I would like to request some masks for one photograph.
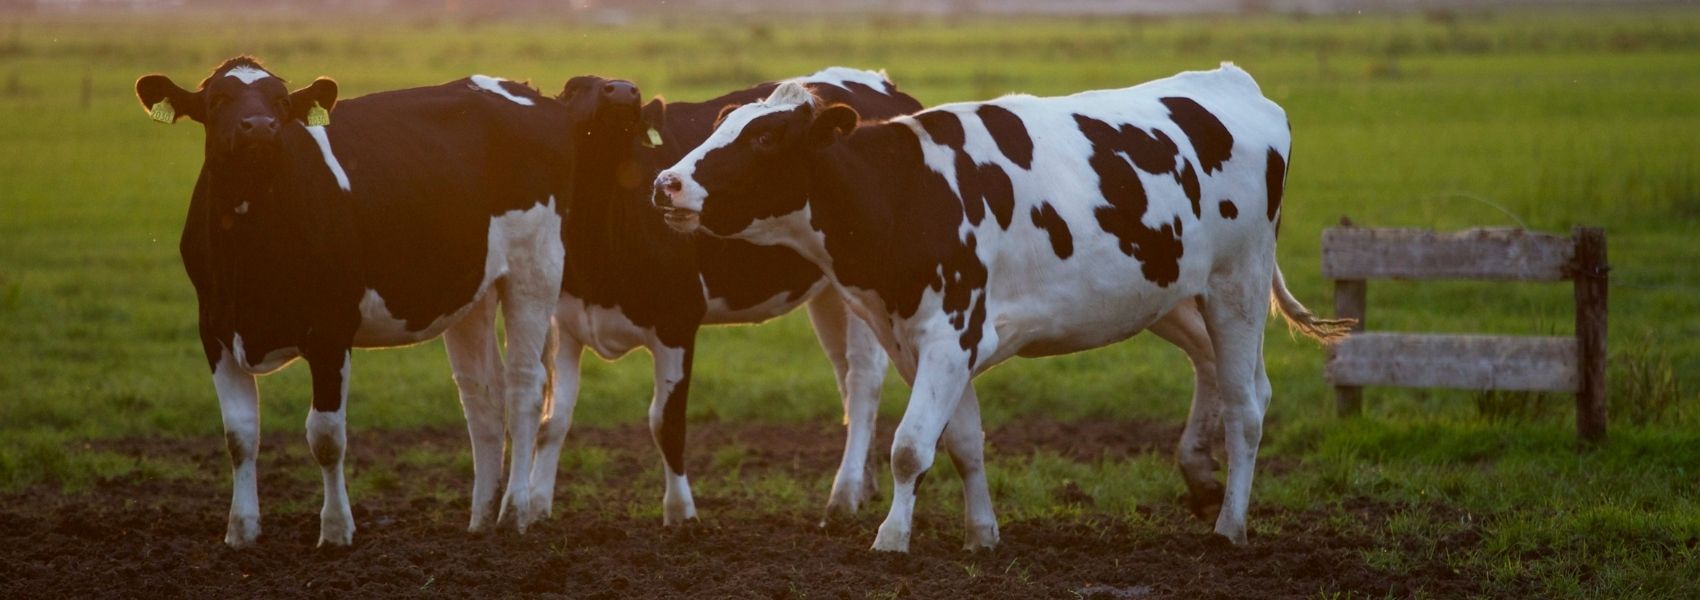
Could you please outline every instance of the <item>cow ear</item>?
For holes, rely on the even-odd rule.
[[[851,107],[841,104],[835,104],[821,111],[819,115],[810,126],[807,137],[808,144],[814,148],[824,148],[834,143],[841,137],[848,134],[854,130],[859,122],[859,114]]]
[[[712,129],[718,129],[726,117],[733,111],[740,107],[740,104],[727,104],[721,109],[713,124]]]
[[[666,104],[662,97],[656,96],[640,110],[640,125],[645,131],[645,142],[648,147],[659,147],[664,145],[664,136],[662,132],[665,130]]]
[[[309,85],[290,94],[290,118],[304,121],[309,125],[321,125],[328,124],[329,112],[337,102],[338,86],[334,80],[321,77]]]
[[[166,124],[174,123],[177,118],[186,116],[198,122],[205,122],[205,106],[202,94],[185,90],[173,82],[169,77],[159,74],[150,74],[139,78],[136,83],[136,93],[144,109],[154,119]]]

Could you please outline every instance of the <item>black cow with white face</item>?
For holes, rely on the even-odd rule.
[[[782,85],[764,100],[734,109],[705,142],[656,179],[656,197],[677,229],[791,248],[826,271],[856,314],[869,322],[913,392],[892,447],[894,502],[874,544],[876,550],[907,551],[917,479],[929,468],[941,438],[964,479],[968,548],[993,547],[999,538],[983,467],[983,440],[972,378],[1009,358],[1069,353],[1115,343],[1178,314],[1207,346],[1214,389],[1198,391],[1188,433],[1196,443],[1211,436],[1200,432],[1219,412],[1229,464],[1214,531],[1238,544],[1246,541],[1245,519],[1263,416],[1271,393],[1262,358],[1262,333],[1271,301],[1296,329],[1322,340],[1343,335],[1349,323],[1314,318],[1287,290],[1275,262],[1275,240],[1291,140],[1284,110],[1264,97],[1248,73],[1228,64],[1123,89],[1085,92],[1064,98],[1005,97],[990,102],[951,104],[876,124],[863,124],[853,108],[824,102],[802,86]],[[1216,482],[1186,473],[1196,495]]]
[[[684,236],[670,229],[649,198],[653,174],[707,137],[722,110],[764,97],[781,83],[768,83],[700,103],[664,103],[659,98],[639,109],[638,90],[630,82],[581,76],[567,83],[559,99],[575,111],[594,110],[593,125],[578,139],[579,159],[573,203],[565,224],[566,261],[556,319],[561,335],[552,405],[547,409],[536,452],[532,506],[548,511],[560,448],[569,427],[578,386],[579,360],[585,348],[610,361],[642,346],[654,356],[654,389],[650,412],[650,427],[664,458],[666,485],[664,496],[665,523],[678,523],[696,515],[684,467],[685,415],[697,331],[702,325],[762,322],[807,304],[818,336],[836,371],[849,425],[846,449],[829,502],[829,511],[852,512],[878,489],[866,464],[887,360],[865,324],[849,315],[840,296],[828,288],[821,269],[789,249],[714,238]],[[844,68],[832,68],[790,81],[850,106],[875,119],[918,111],[920,103],[896,90],[883,74]]]
[[[273,372],[302,357],[311,370],[313,391],[306,436],[325,479],[320,545],[349,545],[354,529],[343,474],[351,348],[403,346],[445,336],[473,442],[476,471],[470,527],[478,531],[498,521],[522,529],[536,516],[529,506],[530,453],[516,453],[498,518],[495,491],[503,459],[504,428],[516,447],[532,447],[545,388],[550,321],[560,283],[563,248],[559,228],[571,191],[572,144],[557,133],[583,119],[525,86],[484,76],[338,101],[336,83],[324,78],[294,92],[253,58],[240,57],[224,62],[192,92],[159,74],[143,76],[136,83],[138,98],[155,119],[168,123],[185,116],[204,125],[205,160],[193,192],[179,250],[197,294],[201,340],[221,406],[233,471],[233,495],[225,543],[235,547],[253,545],[260,531],[255,465],[259,439],[257,375]],[[498,351],[494,326],[498,308],[506,322],[506,362]]]

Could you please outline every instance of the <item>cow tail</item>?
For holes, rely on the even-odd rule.
[[[1284,318],[1290,331],[1302,334],[1326,345],[1337,343],[1350,333],[1358,320],[1349,318],[1337,319],[1327,319],[1318,317],[1307,308],[1288,290],[1278,263],[1274,269],[1271,299],[1272,309]]]

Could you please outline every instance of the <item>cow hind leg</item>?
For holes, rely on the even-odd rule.
[[[965,390],[943,434],[943,441],[963,484],[966,541],[964,548],[969,551],[994,548],[999,542],[998,526],[992,505],[984,464],[984,437],[976,393],[970,384]]]
[[[685,469],[683,456],[686,440],[686,415],[694,349],[694,344],[688,343],[682,347],[672,347],[660,344],[651,347],[654,364],[654,384],[652,401],[649,411],[649,423],[653,437],[662,454],[665,485],[663,500],[664,525],[679,525],[696,518],[696,511]]]
[[[250,547],[256,542],[260,532],[260,520],[257,491],[257,455],[259,444],[259,396],[254,376],[240,368],[229,351],[224,349],[213,373],[213,379],[220,405],[227,445],[232,467],[232,497],[225,539],[226,544],[234,548]]]
[[[313,400],[306,422],[307,436],[310,450],[321,469],[324,487],[324,501],[321,513],[321,533],[318,546],[349,546],[355,529],[344,477],[344,460],[346,449],[346,403],[349,369],[351,356],[348,349],[337,352],[328,352],[321,355],[307,357],[312,374]]]
[[[504,365],[506,404],[506,428],[511,450],[507,484],[497,522],[498,528],[510,529],[522,534],[537,517],[530,504],[532,463],[547,380],[547,369],[543,363],[549,332],[553,297],[544,302],[532,287],[508,284],[502,298],[507,350]]]
[[[474,472],[469,532],[482,532],[494,525],[497,514],[497,494],[503,464],[504,420],[503,371],[495,328],[497,304],[495,294],[489,294],[464,317],[449,328],[444,335],[445,345],[467,423],[472,449]]]
[[[534,459],[532,481],[532,508],[541,518],[552,515],[553,494],[558,470],[559,456],[571,425],[579,389],[582,345],[571,339],[564,341],[552,357],[554,364],[551,400],[544,406]]]
[[[1176,455],[1179,469],[1188,488],[1184,501],[1196,517],[1213,523],[1218,516],[1224,494],[1224,487],[1216,478],[1217,463],[1211,451],[1221,443],[1221,405],[1217,390],[1215,356],[1204,320],[1196,302],[1189,299],[1178,306],[1149,328],[1152,332],[1182,350],[1187,356],[1195,371],[1195,387],[1188,419],[1178,445]]]
[[[1267,316],[1265,292],[1270,276],[1267,265],[1245,264],[1239,269],[1213,274],[1203,312],[1216,357],[1218,389],[1221,398],[1224,439],[1229,466],[1222,508],[1216,520],[1215,531],[1236,544],[1247,543],[1246,520],[1265,406],[1259,391],[1258,379],[1262,360],[1262,333]]]
[[[850,315],[841,297],[829,292],[818,295],[809,303],[809,313],[818,338],[834,367],[845,413],[844,422],[847,427],[845,446],[826,509],[826,517],[854,514],[862,504],[878,497],[877,471],[869,460],[876,424],[880,395],[888,360],[872,330],[860,319]]]

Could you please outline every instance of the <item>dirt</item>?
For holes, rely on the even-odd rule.
[[[994,552],[961,551],[960,507],[917,514],[917,531],[908,556],[868,551],[882,514],[876,509],[821,529],[818,512],[751,508],[751,494],[697,495],[702,521],[683,528],[663,528],[658,518],[625,510],[628,503],[659,502],[659,484],[642,475],[659,460],[644,429],[575,429],[568,444],[606,447],[613,459],[596,500],[620,507],[570,506],[558,488],[555,516],[523,535],[465,533],[469,479],[459,466],[421,466],[400,457],[412,449],[465,453],[463,430],[351,433],[350,465],[392,471],[399,482],[354,497],[355,545],[346,549],[317,549],[319,482],[302,440],[280,435],[265,439],[260,466],[263,533],[258,547],[235,552],[221,543],[229,502],[228,469],[221,439],[131,439],[94,444],[107,451],[192,462],[208,476],[187,478],[121,477],[70,494],[46,485],[0,496],[0,597],[410,597],[521,596],[699,598],[1296,598],[1323,595],[1459,597],[1483,593],[1477,576],[1446,565],[1444,553],[1394,547],[1405,563],[1397,573],[1366,564],[1366,551],[1385,547],[1363,534],[1330,528],[1342,518],[1379,527],[1398,508],[1361,500],[1300,512],[1254,507],[1252,541],[1233,548],[1177,505],[1142,509],[1138,520],[1090,512],[1089,499],[1083,513],[1002,522],[1002,543]],[[818,478],[835,468],[843,437],[835,426],[693,425],[691,471],[698,480],[717,476],[711,449],[742,445],[741,475],[782,473]],[[1179,428],[1137,423],[1040,423],[1014,425],[990,433],[991,459],[1042,451],[1083,460],[1168,451]],[[1066,485],[1055,492],[1058,502],[1080,508],[1081,489]],[[1469,531],[1448,542],[1451,550],[1467,549],[1481,542]],[[1257,521],[1284,522],[1276,534],[1256,535]]]

